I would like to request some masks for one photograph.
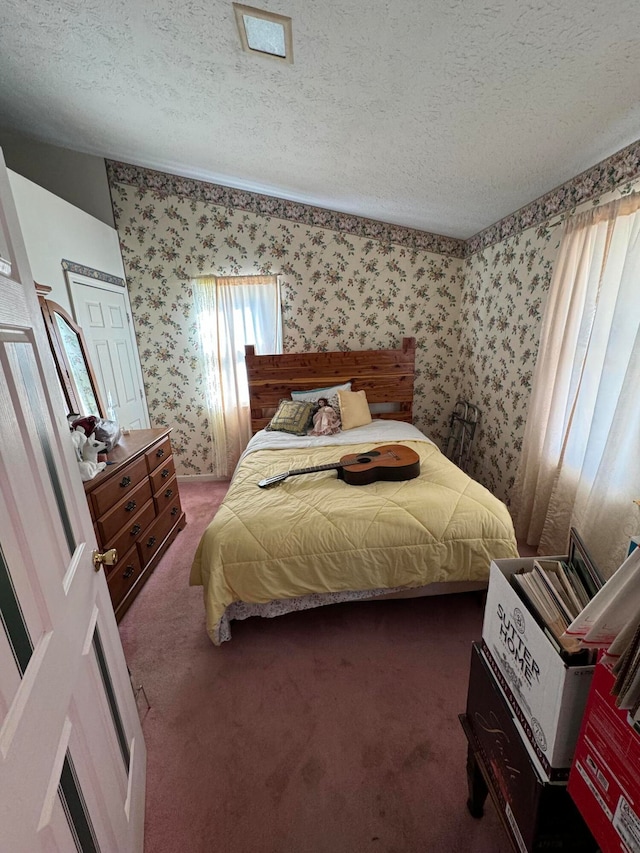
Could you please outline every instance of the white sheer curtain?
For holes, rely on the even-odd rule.
[[[244,357],[246,344],[253,344],[258,354],[280,353],[282,349],[282,332],[279,283],[277,276],[212,277],[194,279],[193,291],[206,387],[205,393],[210,434],[213,447],[213,473],[220,478],[230,477],[241,454],[251,436],[248,386]]]
[[[597,564],[609,575],[622,562],[629,536],[640,532],[640,513],[632,501],[640,496],[640,194],[635,194],[575,216],[566,222],[544,319],[530,405],[513,499],[517,535],[545,554],[566,553],[569,528],[574,525],[585,540]]]

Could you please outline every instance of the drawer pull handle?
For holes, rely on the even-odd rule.
[[[179,509],[177,506],[174,506],[171,511],[169,515],[174,516],[178,513]]]
[[[129,476],[125,476],[120,482],[120,486],[124,488],[124,487],[128,486],[131,482],[131,478]]]
[[[134,573],[135,569],[133,565],[129,565],[123,574],[123,579],[127,579],[131,577]]]
[[[125,511],[130,512],[134,510],[137,506],[136,500],[132,500],[127,503],[125,507]]]
[[[155,544],[156,540],[156,538],[155,536],[151,536],[147,542],[147,547],[151,547]]]
[[[137,524],[136,524],[131,528],[130,533],[131,536],[136,536],[141,530],[141,525]]]
[[[165,452],[166,451],[162,448],[159,448],[156,453],[156,457],[160,458],[164,456]]]
[[[164,494],[164,497],[168,499],[173,495],[173,490],[168,488]]]
[[[165,468],[166,469],[163,469],[161,473],[161,477],[164,478],[168,477],[170,473],[170,470]]]

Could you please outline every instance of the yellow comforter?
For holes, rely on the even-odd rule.
[[[316,593],[421,586],[431,582],[486,580],[491,559],[518,556],[512,523],[507,507],[453,464],[433,444],[425,441],[406,441],[421,457],[420,477],[404,482],[379,482],[357,488],[338,480],[334,470],[288,478],[278,486],[260,490],[258,480],[279,472],[331,463],[347,453],[364,452],[386,441],[363,444],[279,450],[256,450],[241,461],[223,504],[204,533],[196,553],[190,576],[190,585],[203,585],[208,633],[216,644],[216,628],[227,606],[235,601],[262,603]]]

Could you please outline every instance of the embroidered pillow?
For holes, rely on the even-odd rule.
[[[339,391],[351,391],[351,381],[338,385],[302,391],[292,391],[291,396],[292,400],[299,400],[310,401],[315,405],[320,398],[327,399],[330,406],[340,415],[340,406],[338,396]]]
[[[365,425],[371,422],[372,419],[367,400],[365,390],[356,392],[348,391],[339,391],[338,395],[340,402],[340,408],[342,425],[342,429],[346,430]]]
[[[282,400],[279,405],[275,414],[265,429],[273,431],[281,431],[296,435],[305,435],[311,422],[314,406],[312,402],[286,400]]]

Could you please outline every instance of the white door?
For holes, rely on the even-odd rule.
[[[70,287],[70,294],[76,322],[82,328],[104,403],[108,407],[111,400],[115,414],[115,418],[122,427],[130,429],[148,428],[149,424],[141,372],[127,291],[121,287],[69,272],[67,276]]]
[[[0,851],[35,853],[39,851],[98,851],[116,853],[142,850],[146,752],[135,702],[103,572],[94,571],[92,555],[96,542],[80,476],[65,422],[64,407],[19,228],[4,161],[0,151],[0,226],[8,246],[9,276],[0,272]]]

